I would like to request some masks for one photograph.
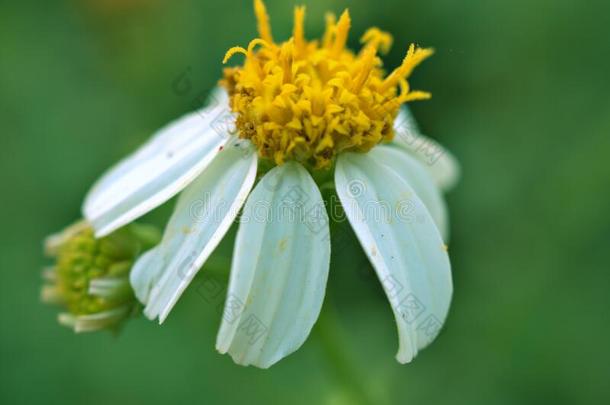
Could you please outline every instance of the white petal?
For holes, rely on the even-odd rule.
[[[155,282],[158,280],[163,269],[163,263],[157,259],[157,247],[148,251],[139,257],[130,273],[130,283],[138,300],[144,305],[148,302],[150,294]]]
[[[392,307],[397,324],[399,336],[399,350],[396,359],[402,363],[410,362],[418,352],[435,338],[447,315],[452,293],[450,264],[446,249],[436,225],[424,205],[404,178],[366,154],[345,153],[338,158],[335,175],[337,191],[348,218],[363,248],[376,271]]]
[[[408,109],[403,108],[395,121],[395,136],[392,142],[403,147],[424,164],[430,172],[438,185],[445,191],[452,189],[459,180],[461,170],[458,161],[453,155],[434,140],[421,134],[417,125],[412,115]]]
[[[404,131],[408,131],[414,133],[419,133],[421,132],[418,124],[415,118],[410,109],[407,105],[403,105],[401,108],[397,117],[395,120],[395,129],[400,129]]]
[[[138,150],[111,169],[97,182],[87,196],[83,208],[83,213],[95,229],[98,237],[104,236],[139,217],[167,201],[189,184],[212,160],[229,139],[229,132],[223,124],[227,119],[227,106],[216,105],[215,107],[194,112],[170,124],[162,129]]]
[[[249,142],[239,142],[233,141],[221,154],[181,195],[159,246],[155,248],[156,264],[152,267],[151,276],[154,280],[146,282],[138,281],[140,285],[154,285],[149,294],[138,294],[147,299],[144,314],[151,319],[159,317],[159,322],[163,322],[185,289],[222,239],[237,216],[255,182],[257,166],[257,156]],[[161,271],[154,271],[157,265],[161,266]],[[147,261],[151,260],[145,256],[140,260]]]
[[[47,237],[44,242],[44,246],[45,254],[50,257],[58,256],[59,251],[64,244],[76,235],[84,230],[88,229],[89,226],[85,220],[81,220],[67,227],[61,231],[55,234],[53,234]]]
[[[236,363],[266,368],[298,349],[305,341],[319,315],[324,296],[330,261],[329,221],[320,192],[310,175],[299,163],[287,163],[270,171],[259,183],[246,203],[235,245],[232,269],[222,322],[217,338],[216,347],[219,352],[230,354]]]
[[[434,219],[437,226],[441,232],[444,241],[447,242],[449,235],[449,227],[446,203],[439,189],[431,175],[426,169],[423,164],[401,148],[387,145],[379,145],[368,153],[370,157],[374,159],[380,164],[387,165],[389,169],[395,172],[399,177],[403,177],[414,190],[416,194],[422,201]]]
[[[229,96],[226,90],[222,87],[215,87],[212,91],[207,101],[207,105],[211,107],[218,105],[222,105],[227,106],[229,105]]]
[[[90,295],[101,297],[107,299],[119,299],[126,296],[131,296],[131,289],[129,280],[125,277],[116,278],[108,277],[106,278],[99,278],[91,280],[89,284],[88,293]]]
[[[116,308],[90,315],[74,315],[67,313],[60,313],[58,316],[58,320],[60,324],[70,327],[77,333],[92,332],[105,329],[114,325],[119,321],[126,317],[132,309],[130,305],[125,305]]]

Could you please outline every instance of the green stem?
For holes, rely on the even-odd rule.
[[[341,326],[337,312],[333,305],[327,301],[318,322],[316,330],[322,344],[328,363],[332,369],[337,379],[342,385],[347,393],[350,397],[350,403],[356,403],[364,405],[378,405],[384,402],[371,393],[367,388],[365,383],[366,377],[361,371],[356,360],[356,356],[350,349],[349,340]]]

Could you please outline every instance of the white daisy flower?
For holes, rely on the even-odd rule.
[[[304,8],[296,7],[294,36],[285,43],[274,43],[264,3],[254,1],[260,36],[246,48],[236,47],[228,51],[225,62],[236,54],[245,54],[244,65],[226,69],[218,103],[180,119],[158,132],[148,143],[104,175],[88,195],[83,211],[99,238],[132,221],[182,192],[159,245],[139,259],[131,274],[131,282],[148,318],[164,321],[187,286],[212,253],[241,211],[224,311],[216,345],[219,352],[230,354],[236,363],[266,368],[298,349],[307,338],[321,310],[330,264],[329,219],[317,184],[332,179],[345,213],[382,283],[395,316],[399,335],[398,362],[408,363],[435,338],[448,313],[452,292],[450,264],[443,235],[447,230],[447,213],[440,190],[454,185],[458,173],[455,161],[445,150],[418,135],[406,109],[399,115],[402,103],[429,98],[429,93],[410,90],[407,79],[415,67],[433,52],[411,46],[401,66],[385,77],[377,53],[388,51],[393,38],[374,27],[362,37],[363,49],[358,55],[345,48],[351,21],[347,10],[338,21],[329,15],[323,40],[308,42],[303,35]]]

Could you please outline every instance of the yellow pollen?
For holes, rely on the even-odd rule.
[[[280,44],[274,43],[266,8],[262,0],[255,0],[254,4],[260,38],[252,40],[247,48],[233,47],[226,53],[223,64],[238,53],[246,56],[243,65],[225,69],[221,84],[228,90],[232,110],[237,115],[237,127],[241,138],[248,139],[254,144],[260,157],[279,165],[293,159],[315,169],[325,169],[331,167],[337,154],[345,151],[366,152],[379,143],[390,141],[394,135],[393,124],[402,103],[430,98],[429,92],[411,91],[407,80],[415,67],[434,52],[430,49],[418,49],[411,45],[401,65],[386,77],[378,53],[387,53],[392,45],[392,35],[375,28],[369,29],[362,37],[363,48],[358,55],[346,48],[351,22],[349,11],[345,11],[338,20],[331,14],[326,15],[326,29],[321,41],[306,41],[304,29],[305,7],[295,7],[293,37]]]

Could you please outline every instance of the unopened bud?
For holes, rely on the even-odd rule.
[[[96,239],[92,228],[85,221],[81,221],[50,237],[45,242],[45,253],[55,259],[55,264],[44,270],[43,277],[45,284],[42,289],[42,301],[60,306],[65,310],[57,316],[60,323],[71,328],[78,333],[107,329],[116,331],[129,318],[139,313],[140,307],[129,282],[129,273],[137,257],[160,241],[160,233],[155,227],[138,224],[131,224],[101,239]]]

